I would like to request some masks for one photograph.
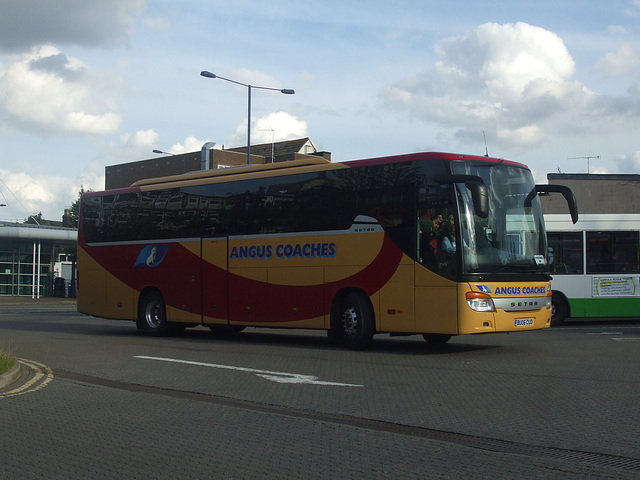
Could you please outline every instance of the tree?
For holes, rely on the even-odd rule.
[[[42,212],[40,212],[36,215],[31,215],[25,220],[24,224],[29,224],[42,225],[46,223],[42,216]]]
[[[82,185],[81,189],[78,193],[77,200],[72,203],[70,207],[71,215],[71,223],[73,227],[78,227],[79,215],[80,204],[81,196],[85,193],[93,191],[94,190],[89,189],[85,191]]]

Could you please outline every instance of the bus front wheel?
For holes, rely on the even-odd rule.
[[[166,319],[166,307],[162,295],[156,291],[150,291],[145,294],[140,303],[139,308],[139,324],[144,332],[149,335],[156,336],[163,336],[171,333],[171,328]]]
[[[360,350],[368,348],[372,343],[375,326],[374,313],[370,301],[362,294],[353,292],[346,295],[341,303],[340,314],[340,324],[345,344],[349,348],[355,350]]]
[[[569,308],[566,301],[563,296],[553,291],[552,296],[552,307],[551,326],[558,326],[563,324],[569,312]]]

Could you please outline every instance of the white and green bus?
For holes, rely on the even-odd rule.
[[[562,324],[567,317],[577,318],[594,317],[610,318],[631,317],[640,318],[640,214],[581,214],[578,222],[574,225],[568,215],[548,214],[544,216],[547,230],[549,263],[552,277],[552,325]]]

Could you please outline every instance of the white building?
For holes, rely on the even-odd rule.
[[[0,221],[0,295],[25,296],[39,297],[44,296],[52,296],[54,292],[54,274],[53,265],[56,260],[54,256],[54,249],[58,247],[74,248],[77,244],[77,229],[71,228],[44,226],[4,222]],[[68,283],[72,279],[66,279]]]

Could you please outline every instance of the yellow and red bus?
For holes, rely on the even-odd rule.
[[[217,330],[240,330],[248,326],[322,329],[354,350],[369,347],[375,334],[422,334],[427,342],[443,343],[454,335],[535,330],[550,326],[551,295],[543,217],[537,194],[550,186],[535,185],[530,170],[522,164],[495,158],[429,152],[335,163],[320,158],[204,171],[140,181],[128,188],[83,194],[81,202],[78,242],[78,311],[99,317],[132,320],[149,335],[165,335],[187,327],[204,326]]]

